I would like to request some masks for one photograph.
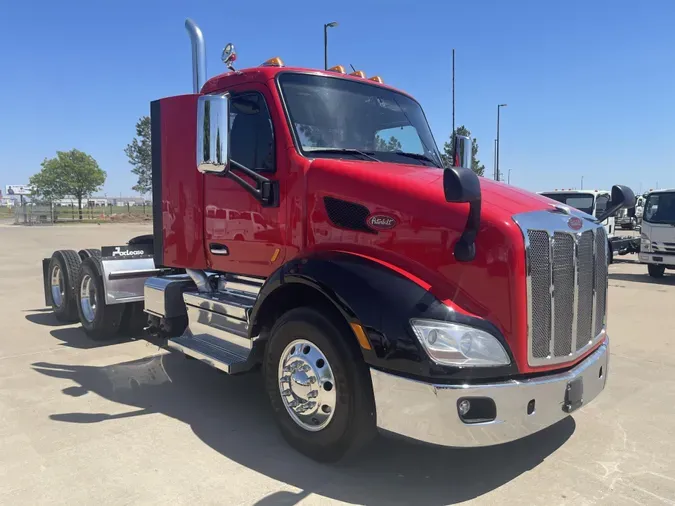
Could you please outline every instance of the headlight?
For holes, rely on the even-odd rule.
[[[413,330],[432,360],[440,364],[458,366],[480,366],[484,367],[506,365],[510,363],[508,355],[499,341],[492,335],[487,332],[465,325],[454,323],[431,320],[413,319],[410,322]]]
[[[641,233],[641,241],[640,250],[643,252],[651,252],[652,250],[651,242],[648,237],[645,233]]]

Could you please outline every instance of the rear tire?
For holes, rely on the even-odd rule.
[[[81,261],[76,251],[70,250],[57,250],[51,258],[48,272],[49,274],[50,299],[52,300],[52,309],[56,319],[62,322],[77,322],[77,304],[75,294]]]
[[[660,278],[664,276],[665,270],[665,266],[652,264],[648,264],[648,272],[651,277],[656,278]]]
[[[343,322],[320,313],[312,308],[297,308],[289,311],[279,318],[271,331],[264,363],[266,388],[277,422],[284,437],[291,446],[308,457],[321,462],[334,462],[359,449],[375,435],[375,409],[372,385],[368,370],[353,336]],[[295,410],[289,404],[294,402],[301,407],[312,406],[305,411]],[[305,365],[293,368],[295,363]],[[296,351],[295,343],[301,343]]]
[[[105,305],[105,291],[103,285],[101,259],[94,257],[89,257],[81,265],[79,278],[76,291],[77,311],[83,328],[89,337],[95,340],[105,340],[114,337],[118,332],[124,308],[123,304],[111,305]]]

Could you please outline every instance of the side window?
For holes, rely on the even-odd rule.
[[[274,138],[271,117],[263,96],[255,91],[250,93],[236,94],[232,96],[230,106],[230,158],[250,169],[258,171],[275,171]]]
[[[607,195],[599,195],[596,200],[596,206],[595,215],[597,216],[604,212],[607,207],[609,200],[610,197]]]

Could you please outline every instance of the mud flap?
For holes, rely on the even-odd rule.
[[[43,258],[42,262],[43,278],[43,285],[45,305],[47,307],[51,307],[53,302],[51,296],[51,281],[49,278],[49,265],[52,258]]]

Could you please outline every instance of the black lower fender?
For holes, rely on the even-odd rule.
[[[493,381],[519,374],[514,359],[504,337],[495,326],[486,320],[469,316],[452,311],[427,290],[407,277],[377,262],[361,256],[339,252],[326,252],[288,262],[267,279],[252,310],[251,321],[256,322],[257,315],[268,297],[277,290],[291,283],[301,283],[319,292],[330,301],[349,323],[357,322],[364,327],[373,350],[362,349],[364,359],[368,365],[386,371],[418,379],[446,383],[464,382],[468,380]],[[438,365],[430,359],[409,324],[411,318],[438,320],[466,324],[486,331],[497,337],[509,354],[511,364],[507,366],[491,367],[463,367]]]

